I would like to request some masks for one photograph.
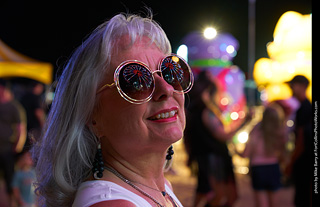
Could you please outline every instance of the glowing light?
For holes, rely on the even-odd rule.
[[[268,99],[268,94],[267,94],[265,89],[261,91],[260,97],[261,101],[267,101]]]
[[[225,62],[229,60],[229,56],[227,55],[222,55],[221,60]]]
[[[241,119],[245,118],[245,112],[243,111],[239,111],[239,118]]]
[[[290,141],[286,144],[286,148],[289,150],[287,151],[293,151],[295,147],[295,144],[291,141]]]
[[[178,55],[184,59],[186,61],[188,61],[188,48],[187,46],[183,44],[184,45],[180,45],[177,51],[177,55]]]
[[[219,47],[219,48],[221,51],[225,51],[227,47],[228,46],[224,43],[222,43]]]
[[[282,84],[271,84],[267,86],[265,92],[266,90],[268,101],[270,102],[275,100],[279,100],[286,99],[290,98],[292,93],[290,88],[288,84],[284,84],[284,83]]]
[[[233,120],[237,120],[239,118],[239,114],[236,112],[232,112],[230,115],[231,119]]]
[[[225,76],[225,80],[227,84],[232,84],[234,81],[234,77],[233,79],[232,75],[228,74]]]
[[[221,99],[220,102],[223,106],[224,104],[224,106],[229,104],[229,102],[228,98],[225,97]]]
[[[235,49],[232,45],[228,45],[226,49],[227,53],[232,54],[235,50]]]
[[[292,74],[295,73],[295,67],[292,65],[288,66],[288,70],[287,68],[288,73]]]
[[[175,62],[178,62],[179,60],[179,58],[175,56],[172,56],[172,60]]]
[[[48,92],[46,95],[46,101],[51,102],[53,101],[55,93],[54,95],[54,92]]]
[[[245,166],[240,166],[242,167],[239,167],[236,169],[237,173],[241,174],[245,174],[244,175],[249,173],[249,168]]]
[[[288,120],[286,124],[288,127],[292,127],[294,125],[294,121],[292,120]]]
[[[238,141],[241,143],[245,143],[249,140],[248,139],[249,136],[247,132],[244,131],[238,134]]]
[[[303,15],[293,11],[290,11],[283,14],[280,18],[274,30],[274,41],[267,44],[267,51],[270,58],[261,58],[257,60],[254,66],[253,77],[258,87],[262,85],[267,87],[266,94],[261,98],[270,102],[270,101],[278,99],[285,99],[291,97],[291,89],[282,84],[291,80],[296,75],[303,75],[311,82],[307,90],[307,96],[311,101],[311,94],[312,80],[311,76],[312,66],[312,59],[311,55],[312,51],[312,47],[311,22],[312,22],[311,15]]]
[[[274,94],[279,94],[280,92],[280,87],[277,85],[276,85],[271,89]]]
[[[297,59],[302,60],[305,58],[305,52],[303,51],[299,51],[299,53],[298,51],[296,55]]]
[[[216,37],[217,33],[216,29],[212,27],[209,27],[205,29],[203,34],[206,39],[212,39]]]

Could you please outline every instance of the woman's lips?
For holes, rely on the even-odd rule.
[[[148,120],[159,122],[164,122],[173,121],[177,119],[177,115],[178,111],[177,107],[174,107],[174,108],[163,110],[148,118]]]

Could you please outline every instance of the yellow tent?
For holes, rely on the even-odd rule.
[[[53,68],[52,64],[38,61],[23,55],[16,51],[11,48],[2,41],[0,39],[0,78],[13,77],[22,77],[31,79],[36,80],[45,84],[49,84],[52,82],[53,72]]]

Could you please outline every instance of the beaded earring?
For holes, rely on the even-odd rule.
[[[172,159],[172,156],[174,153],[172,144],[168,149],[167,151],[166,160],[168,160],[168,161]]]
[[[102,154],[101,146],[101,142],[100,144],[99,142],[98,147],[93,164],[93,168],[92,170],[94,178],[97,179],[97,180],[102,178],[103,177],[104,165]]]

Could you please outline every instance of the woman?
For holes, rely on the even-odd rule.
[[[281,107],[276,102],[266,107],[263,113],[263,117],[260,123],[257,124],[250,133],[248,143],[247,141],[246,147],[243,153],[240,153],[241,156],[250,158],[250,165],[252,184],[255,196],[256,206],[280,206],[277,203],[277,191],[281,186],[281,175],[279,162],[281,161],[286,137],[286,130],[284,122],[284,113]],[[266,199],[264,199],[264,195],[266,192],[268,196],[267,200],[269,204],[265,204]]]
[[[184,94],[191,89],[193,82],[193,76],[189,67],[181,58],[175,55],[171,55],[171,46],[164,32],[159,25],[150,18],[144,18],[134,15],[127,15],[119,14],[96,28],[93,32],[74,53],[66,66],[58,84],[57,91],[42,139],[38,142],[35,148],[36,167],[38,183],[37,191],[41,196],[43,206],[72,206],[76,207],[123,206],[131,207],[136,206],[183,206],[173,193],[169,183],[164,177],[163,172],[171,158],[173,153],[171,145],[182,137],[185,126],[184,99]]]
[[[224,126],[221,119],[221,113],[217,105],[217,98],[218,90],[210,73],[206,71],[202,71],[199,75],[194,88],[190,94],[191,102],[188,108],[188,118],[187,127],[185,133],[185,141],[187,150],[189,154],[189,165],[194,161],[198,164],[198,185],[196,191],[195,201],[193,206],[198,207],[209,206],[232,206],[236,200],[237,196],[236,186],[233,168],[232,160],[229,154],[227,143],[241,127],[249,121],[250,116],[247,116],[247,119],[239,121],[234,128],[229,131],[225,130]]]

